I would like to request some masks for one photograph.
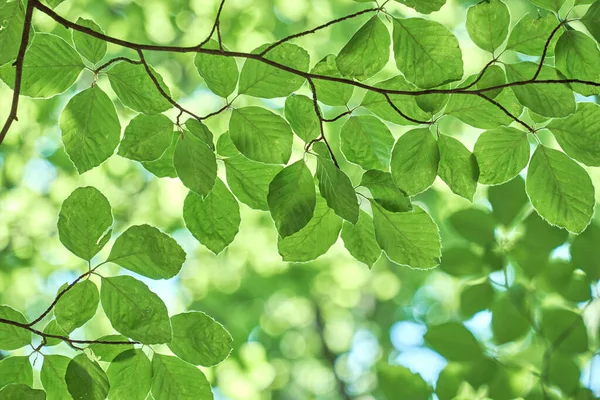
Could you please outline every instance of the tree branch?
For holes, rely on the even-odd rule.
[[[338,169],[340,168],[334,153],[325,135],[324,126],[324,121],[323,116],[319,107],[316,88],[312,79],[307,79],[313,96],[313,106],[315,113],[319,120],[319,125],[321,134],[318,138],[309,142],[306,147],[306,152],[314,142],[318,141],[322,141],[325,143],[330,154],[333,162]]]

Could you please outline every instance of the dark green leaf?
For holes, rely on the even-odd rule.
[[[107,375],[97,362],[90,360],[86,354],[79,354],[70,361],[66,370],[65,379],[68,390],[74,400],[104,400],[108,395],[110,388],[110,384]]]
[[[349,177],[330,160],[322,156],[318,156],[317,169],[317,174],[320,192],[327,202],[327,205],[334,210],[337,215],[352,223],[358,222],[359,206],[357,196]]]
[[[71,398],[65,379],[67,368],[71,359],[65,356],[59,355],[44,355],[43,363],[40,374],[40,380],[46,392],[46,400],[62,400]]]
[[[468,9],[467,14],[466,28],[472,41],[479,47],[491,53],[492,53],[503,44],[508,34],[510,19],[510,14],[507,6],[500,0],[488,0],[482,1]]]
[[[125,130],[123,138],[119,147],[118,154],[127,158],[138,161],[154,161],[159,159],[167,150],[172,143],[174,126],[170,119],[161,114],[153,115],[139,114],[131,120]]]
[[[152,368],[150,360],[142,350],[138,349],[134,350],[128,350],[118,355],[111,363],[106,372],[110,385],[109,398],[117,400],[144,400],[150,391],[152,380]]]
[[[16,326],[2,323],[0,326],[0,350],[15,350],[30,344],[32,339],[30,331],[20,328]],[[18,311],[6,305],[0,305],[0,318],[23,324],[27,324],[27,321],[23,315]]]
[[[18,384],[10,384],[6,386],[0,390],[0,399],[5,400],[46,400],[46,394],[44,391],[37,389],[33,389],[27,385],[16,383]]]
[[[91,280],[85,280],[77,283],[58,300],[54,309],[54,314],[57,322],[65,332],[71,332],[75,329],[82,326],[95,315],[98,307],[99,299],[99,294],[96,286]],[[60,293],[65,288],[61,287],[59,290]]]
[[[449,136],[441,134],[438,138],[439,154],[440,159],[438,169],[438,173],[440,177],[450,188],[456,194],[472,202],[477,186],[477,181],[479,174],[479,170],[475,156],[459,141]]]
[[[153,372],[152,387],[152,395],[155,400],[212,400],[213,396],[209,382],[204,375],[201,370],[175,357],[162,355],[155,352],[152,359],[152,368]]]
[[[397,365],[378,364],[377,369],[378,387],[384,394],[388,400],[399,399],[397,398],[416,400],[428,400],[432,390],[423,379],[420,375],[412,372],[407,368]]]
[[[525,191],[525,182],[520,176],[516,176],[515,178],[499,186],[493,186],[488,189],[488,198],[492,206],[492,213],[498,222],[506,226],[510,226],[526,204],[528,204],[529,200]],[[510,198],[510,202],[505,200]]]
[[[88,60],[95,64],[102,60],[106,54],[107,50],[107,42],[82,32],[73,29],[72,36],[73,42],[77,51]],[[76,22],[79,25],[100,33],[104,33],[103,31],[94,21],[79,17]]]
[[[303,141],[307,143],[316,138],[320,135],[320,122],[314,108],[314,103],[312,99],[302,95],[291,95],[286,99],[285,106],[285,116],[289,123],[292,129]]]
[[[489,280],[487,279],[482,282],[476,283],[468,283],[461,289],[460,298],[460,310],[462,314],[467,317],[470,317],[479,312],[489,308],[493,300],[494,294],[494,290]]]
[[[375,232],[372,217],[365,212],[361,210],[358,222],[354,224],[345,221],[342,228],[341,235],[346,248],[354,258],[366,264],[371,268],[379,258],[382,251],[375,238]]]
[[[239,74],[235,58],[216,55],[197,53],[194,59],[194,63],[201,77],[205,80],[206,84],[211,91],[217,95],[226,98],[233,93],[237,85]],[[203,48],[215,50],[220,48],[218,42],[211,40],[203,46]],[[224,46],[223,50],[228,50]]]
[[[468,248],[458,247],[455,247],[449,248],[443,250],[440,269],[449,274],[455,276],[481,275],[483,271],[484,262],[480,256],[476,255],[473,251]]]
[[[573,263],[578,268],[586,272],[589,277],[594,280],[600,280],[600,246],[597,245],[600,243],[600,227],[594,223],[588,226],[586,230],[574,239],[570,247],[570,251]]]
[[[189,134],[178,140],[174,154],[173,163],[178,176],[181,181],[186,187],[202,196],[206,196],[212,189],[215,183],[217,172],[217,163],[215,153],[209,148],[207,144],[194,136]]]
[[[541,330],[544,336],[553,346],[558,352],[571,355],[586,352],[588,349],[588,338],[587,329],[581,315],[574,311],[568,309],[556,308],[542,308],[541,325]]]
[[[348,161],[355,163],[359,165],[366,170],[375,169],[386,171],[389,167],[394,139],[390,131],[385,124],[377,118],[370,116],[356,116],[349,119],[343,126],[340,133],[341,149]]]
[[[171,143],[167,149],[162,155],[161,157],[154,161],[146,162],[141,163],[144,168],[156,176],[160,178],[166,177],[175,178],[177,177],[177,172],[174,166],[174,155],[178,141],[179,142],[180,134],[176,132],[172,134],[171,139]]]
[[[477,360],[483,357],[483,352],[481,346],[470,331],[462,324],[455,322],[448,322],[440,325],[429,326],[424,338],[435,351],[450,361],[472,361]]]
[[[486,246],[495,242],[495,222],[492,216],[487,212],[477,209],[464,209],[453,214],[449,217],[449,221],[452,227],[463,237],[468,240],[481,245]]]
[[[503,344],[515,341],[526,335],[531,329],[528,316],[529,311],[519,292],[519,287],[510,289],[505,293],[500,295],[491,307],[492,317],[491,325],[495,340],[499,344]]]
[[[559,387],[564,395],[572,395],[578,389],[581,372],[574,360],[570,357],[566,357],[560,354],[555,354],[550,357],[548,364],[548,380],[553,384]]]
[[[377,170],[369,170],[364,173],[361,180],[360,186],[367,188],[376,202],[389,211],[396,212],[404,212],[412,210],[412,205],[410,200],[403,191],[398,188],[395,184],[390,173]]]
[[[278,165],[270,165],[257,162],[248,159],[242,155],[239,154],[228,158],[224,160],[226,171],[227,182],[232,193],[242,202],[254,209],[268,211],[267,196],[270,182],[284,168]]]
[[[582,23],[585,25],[588,30],[596,40],[596,41],[600,42],[600,4],[595,0],[589,8],[586,13],[581,19]]]
[[[527,165],[529,161],[530,147],[526,133],[517,129],[509,127],[501,127],[496,129],[483,132],[478,138],[473,151],[479,166],[479,182],[484,184],[495,185],[504,183],[516,177]]]

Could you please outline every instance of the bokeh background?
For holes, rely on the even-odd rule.
[[[442,370],[456,388],[433,396],[452,399],[457,392],[468,398],[541,398],[537,374],[542,363],[543,341],[532,332],[500,347],[492,335],[492,300],[465,299],[464,288],[475,283],[488,282],[495,300],[502,297],[508,286],[520,285],[527,294],[533,319],[547,303],[584,308],[591,350],[575,357],[579,384],[592,390],[567,393],[558,385],[551,388],[553,398],[600,395],[600,356],[597,352],[599,309],[597,280],[571,263],[568,234],[543,224],[522,224],[532,211],[525,199],[521,181],[497,190],[490,203],[486,186],[479,187],[474,205],[452,194],[441,180],[415,200],[424,205],[440,225],[445,253],[459,248],[443,268],[423,272],[396,265],[382,257],[371,270],[354,260],[339,241],[325,256],[306,264],[285,264],[276,251],[277,234],[269,215],[241,205],[242,222],[239,234],[229,248],[217,257],[197,242],[184,227],[181,211],[187,191],[177,179],[156,178],[137,163],[117,156],[84,175],[78,175],[62,147],[57,117],[71,95],[89,86],[93,75],[87,70],[69,93],[47,100],[22,99],[18,119],[0,148],[0,300],[34,318],[51,302],[60,286],[85,271],[86,265],[60,245],[55,227],[61,202],[77,187],[92,185],[103,191],[112,205],[118,233],[131,224],[150,223],[173,235],[189,255],[181,275],[168,281],[143,280],[164,299],[172,315],[190,309],[206,311],[233,333],[234,347],[231,357],[216,367],[206,370],[218,400],[384,399],[375,368],[380,363],[406,366],[434,387]],[[209,33],[218,5],[218,0],[66,0],[55,11],[73,21],[80,17],[93,19],[110,35],[138,42],[179,45],[195,45]],[[228,49],[249,51],[261,45],[372,5],[346,0],[228,0],[220,22],[224,41]],[[505,371],[492,374],[477,386],[453,370],[450,364],[422,340],[429,325],[462,320]],[[179,102],[202,115],[221,108],[225,103],[208,91],[194,67],[192,54],[147,54],[147,58],[164,79]],[[465,27],[466,10],[474,1],[449,0],[442,10],[427,16],[444,24],[459,38],[465,64],[465,77],[479,71],[490,59],[468,39]],[[363,16],[295,41],[310,52],[312,65],[328,54],[336,54],[369,16]],[[496,243],[482,247],[473,236],[465,238],[449,219],[458,211],[475,207],[495,220]],[[440,131],[461,139],[471,150],[479,131],[449,116],[440,120]],[[545,272],[558,263],[572,274],[558,280],[579,282],[572,297],[548,284]],[[73,333],[76,338],[94,338],[113,332],[108,320],[99,312],[91,322]],[[71,33],[38,12],[34,19],[35,28],[69,38]],[[527,12],[538,12],[526,0],[506,0],[514,23]],[[123,126],[134,115],[115,98],[105,77],[100,76],[99,85],[113,96]],[[241,96],[233,106],[264,103],[281,112],[285,99],[263,100]],[[207,122],[215,136],[227,131],[228,111]],[[0,118],[7,114],[12,91],[0,83]],[[413,10],[391,1],[386,8],[395,15],[417,16]],[[339,155],[336,136],[343,121],[328,125],[327,134]],[[514,207],[514,221],[501,227],[502,209]],[[392,62],[371,81],[376,82],[395,75]],[[455,272],[469,262],[477,264],[475,276]],[[343,163],[355,183],[360,180],[360,168]],[[136,54],[109,44],[109,56]],[[467,219],[467,231],[476,232],[480,214]],[[47,349],[47,353],[74,353],[64,344]],[[396,138],[410,128],[389,125]],[[104,273],[128,273],[112,265],[105,265]],[[357,90],[351,105],[358,105],[365,92]],[[599,172],[590,169],[596,188],[600,188]],[[302,144],[297,138],[295,158],[302,157]],[[340,110],[324,108],[326,116],[336,116]],[[506,54],[504,61],[519,61],[516,54]],[[526,265],[534,265],[541,273],[528,273]],[[476,394],[470,386],[489,388]],[[95,260],[102,262],[110,245]],[[548,248],[548,237],[559,238]],[[540,135],[551,146],[550,137]]]

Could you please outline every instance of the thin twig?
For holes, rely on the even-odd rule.
[[[97,74],[111,65],[117,62],[121,61],[130,63],[136,65],[142,64],[142,60],[135,60],[125,57],[115,57],[100,66],[93,71],[96,75]]]
[[[325,135],[324,124],[323,116],[319,107],[316,88],[312,79],[308,79],[309,86],[312,92],[313,102],[313,107],[316,115],[319,121],[320,133],[321,131],[320,137],[315,140],[318,141],[322,141],[325,143],[330,154],[333,162],[338,169],[340,168],[332,148],[329,143]],[[315,141],[313,140],[307,146],[306,148],[307,152],[310,147]]]
[[[201,42],[198,46],[199,47],[203,47],[210,40],[216,30],[218,32],[220,48],[222,49],[222,45],[220,35],[220,19],[223,8],[226,0],[221,0],[215,20],[211,30],[206,39]]]

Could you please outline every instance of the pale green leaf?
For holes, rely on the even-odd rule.
[[[506,75],[504,71],[500,66],[496,65],[492,65],[486,69],[483,74],[476,86],[479,89],[484,89],[502,85],[506,84]],[[504,89],[494,89],[496,90],[485,91],[484,95],[489,98],[496,98]]]
[[[533,56],[541,56],[545,47],[547,40],[552,32],[559,22],[553,14],[549,13],[544,17],[530,13],[521,18],[514,27],[511,32],[506,48],[521,53]],[[554,45],[559,36],[556,34],[548,49],[548,55],[553,55],[554,51]]]
[[[125,130],[123,138],[119,147],[118,154],[127,158],[138,161],[154,161],[159,159],[167,150],[172,142],[174,125],[169,118],[161,114],[153,115],[139,114],[131,120]]]
[[[216,149],[218,155],[225,157],[234,157],[241,154],[237,149],[233,143],[230,135],[228,131],[222,134],[218,137]]]
[[[317,97],[320,102],[332,106],[345,106],[350,100],[354,90],[354,86],[321,79],[314,79],[313,81],[317,93]],[[317,63],[310,72],[317,75],[341,78],[342,76],[337,67],[336,60],[336,56],[330,54]]]
[[[382,251],[375,238],[375,232],[372,217],[365,212],[361,210],[357,224],[353,224],[346,221],[343,224],[341,235],[346,248],[354,258],[366,264],[371,268],[379,258]]]
[[[385,395],[388,400],[399,399],[397,398],[416,400],[429,400],[432,390],[420,375],[412,372],[411,370],[402,366],[396,365],[378,364],[377,369],[378,387]]]
[[[155,353],[152,359],[152,365],[153,375],[151,392],[154,400],[212,400],[213,396],[210,385],[208,381],[200,369],[183,361],[176,357],[168,356]]]
[[[217,163],[215,153],[209,148],[207,144],[194,136],[188,134],[178,140],[174,154],[173,163],[178,176],[181,181],[186,187],[202,196],[206,196],[212,189],[215,183],[217,172]]]
[[[238,68],[235,59],[231,57],[209,54],[197,53],[194,59],[194,63],[201,77],[205,80],[206,84],[211,91],[217,95],[225,98],[232,94],[237,85],[239,74]],[[209,40],[202,48],[215,50],[220,48],[218,43],[214,40]],[[223,50],[228,50],[224,46]]]
[[[86,354],[79,354],[70,361],[67,367],[65,375],[65,379],[68,390],[74,400],[104,400],[109,393],[110,385],[107,375],[97,362],[90,360]]]
[[[529,0],[530,2],[539,7],[540,7],[553,11],[558,12],[562,6],[564,4],[565,0]]]
[[[0,388],[12,383],[21,383],[29,386],[33,386],[33,369],[28,356],[12,356],[4,359],[0,360]]]
[[[490,185],[496,185],[509,181],[519,174],[527,165],[529,161],[530,147],[526,133],[517,129],[508,127],[501,127],[496,129],[483,132],[479,137],[474,147],[474,155],[476,156],[480,171],[479,182]]]
[[[254,209],[268,211],[267,197],[270,183],[273,179],[283,168],[282,166],[265,164],[253,161],[248,159],[239,153],[238,155],[224,159],[227,182],[232,193],[236,196],[239,201],[244,203]]]
[[[466,28],[472,41],[479,47],[491,53],[492,53],[503,44],[508,34],[510,22],[510,14],[508,8],[504,2],[500,0],[484,0],[473,6],[468,9],[467,14]]]
[[[0,66],[16,59],[20,45],[23,28],[25,9],[19,1],[10,1],[0,5],[0,21],[2,21],[2,29],[0,29],[0,49],[3,49],[0,53]]]
[[[43,333],[52,335],[56,335],[66,337],[68,336],[69,332],[65,331],[58,323],[56,319],[52,319],[44,328]],[[58,339],[59,338],[46,337],[46,346],[54,346],[62,343],[62,340]],[[65,283],[61,288],[62,290],[66,285]]]
[[[211,150],[214,150],[213,134],[208,128],[208,127],[201,122],[194,118],[189,118],[184,124],[188,131],[197,138],[201,140],[211,148]]]
[[[40,374],[40,379],[44,389],[46,392],[46,400],[62,400],[71,398],[65,379],[67,368],[71,359],[65,356],[59,355],[48,355],[44,355],[43,363]]]
[[[467,124],[480,129],[492,129],[501,126],[509,126],[514,120],[499,108],[485,99],[478,96],[461,94],[452,94],[445,110],[446,114],[451,115],[456,118]],[[511,90],[504,90],[499,94],[495,100],[515,115],[521,115],[522,107]],[[491,98],[492,91],[489,93],[486,92],[483,94]]]
[[[0,326],[0,350],[15,350],[30,344],[32,339],[31,332],[22,328],[13,325],[1,323]],[[23,324],[27,324],[27,321],[23,315],[18,311],[6,305],[0,305],[0,318]]]
[[[377,118],[370,116],[358,116],[350,118],[342,127],[340,133],[341,149],[348,161],[355,163],[359,165],[366,170],[375,169],[386,171],[389,167],[394,139],[390,131],[385,124]]]
[[[132,349],[121,353],[111,362],[106,372],[110,385],[109,399],[113,400],[144,400],[150,391],[152,380],[152,366],[150,361],[144,352],[139,349]]]
[[[582,32],[576,31],[568,28],[559,38],[555,48],[555,67],[568,78],[596,82],[600,82],[600,51],[596,41]],[[573,90],[587,96],[596,94],[600,94],[600,88],[589,85],[572,84]]]
[[[317,168],[317,176],[319,183],[319,189],[321,194],[325,199],[328,206],[334,210],[337,215],[352,223],[357,223],[359,212],[359,206],[357,196],[349,177],[329,159],[318,155]]]
[[[417,12],[425,14],[429,14],[435,11],[440,10],[442,6],[446,3],[446,0],[394,0],[401,3],[416,10]]]
[[[77,283],[59,299],[54,308],[54,314],[57,322],[65,332],[71,332],[75,329],[82,326],[95,315],[98,307],[99,299],[99,294],[96,286],[91,280],[85,280]],[[60,292],[67,287],[60,287],[59,292]]]
[[[405,193],[396,186],[390,173],[377,170],[369,170],[364,173],[361,180],[360,186],[367,188],[370,191],[373,198],[377,203],[386,209],[393,212],[404,212],[412,210],[411,202]]]
[[[88,349],[92,351],[97,358],[101,361],[106,362],[110,362],[117,356],[123,352],[134,348],[133,343],[129,344],[94,343],[89,345]],[[130,340],[126,337],[121,335],[106,335],[95,340],[101,342],[127,342]]]
[[[73,42],[77,51],[88,60],[94,64],[96,64],[102,60],[106,54],[107,50],[107,42],[82,32],[73,29],[72,36]],[[104,31],[92,20],[79,17],[76,22],[79,25],[100,33],[104,33]]]
[[[438,169],[438,173],[440,177],[450,188],[456,194],[472,202],[476,189],[479,170],[475,156],[459,141],[449,136],[440,134],[438,140],[439,153],[440,159]]]
[[[142,166],[151,173],[160,178],[168,177],[173,178],[177,178],[177,172],[174,165],[174,154],[181,135],[177,132],[173,132],[171,137],[171,141],[169,146],[165,152],[156,160],[147,162],[141,162]]]
[[[320,122],[314,108],[314,103],[312,99],[302,95],[291,95],[286,99],[285,106],[285,117],[288,121],[292,129],[303,141],[307,143],[316,138],[321,134],[320,127]]]

